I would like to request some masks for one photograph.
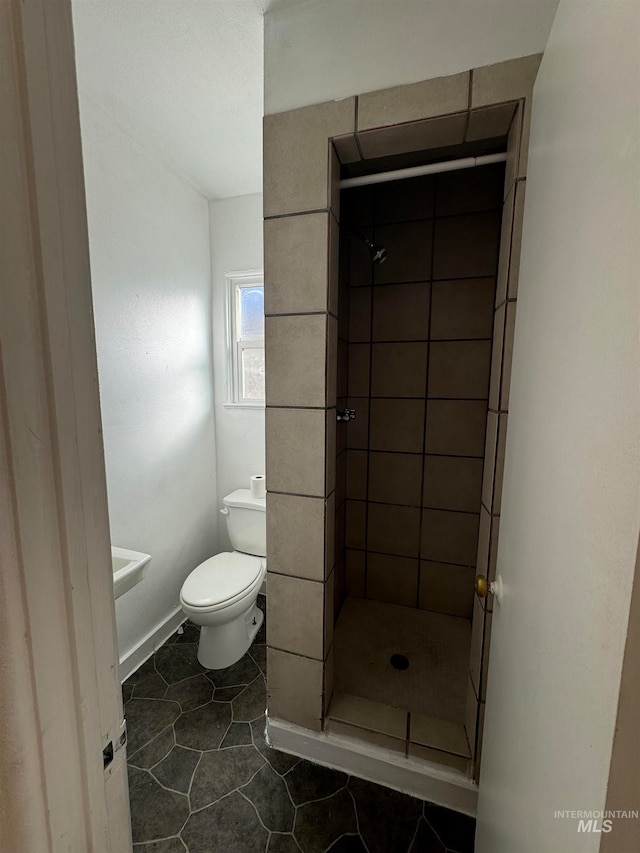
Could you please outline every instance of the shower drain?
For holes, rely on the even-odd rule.
[[[404,655],[400,654],[393,654],[390,658],[390,663],[393,668],[400,671],[405,670],[409,668],[409,662],[408,658]]]

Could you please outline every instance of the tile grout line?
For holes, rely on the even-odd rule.
[[[271,831],[264,823],[256,805],[243,791],[241,788],[237,788],[229,794],[237,793],[250,805],[256,814],[258,821],[263,828],[268,832],[268,838]]]
[[[348,782],[351,777],[343,771],[336,771],[334,772],[340,773],[347,776],[347,779],[343,785],[331,793],[324,796],[302,802],[298,804],[294,804],[297,809],[307,805],[324,802],[328,801],[342,791],[348,790]]]
[[[187,795],[184,792],[171,788],[163,783],[157,777],[151,770],[142,770],[152,776],[157,784],[163,789],[180,796],[188,799]],[[141,769],[140,767],[135,769]]]
[[[408,509],[417,509],[426,510],[432,512],[443,512],[452,513],[460,515],[467,515],[480,516],[481,510],[469,510],[446,507],[439,507],[422,504],[389,502],[383,501],[370,500],[368,502],[377,506],[387,506]],[[359,504],[365,503],[365,499],[348,497],[347,500]],[[405,555],[391,553],[390,555],[401,556]],[[272,574],[281,574],[283,573],[272,572]],[[388,553],[386,552],[377,552],[380,553]]]
[[[414,225],[418,223],[424,223],[431,222],[434,218],[445,219],[453,219],[459,217],[481,217],[499,212],[505,200],[501,197],[492,205],[475,209],[457,210],[430,216],[421,216],[408,219],[395,219],[378,223],[379,227],[384,228],[391,226]],[[374,224],[355,226],[351,226],[345,222],[344,226],[348,233],[353,233],[360,229],[364,230],[372,228]],[[302,215],[306,212],[299,214],[284,214],[268,218],[281,218]],[[526,181],[526,176],[515,179],[513,184]],[[331,213],[331,209],[328,208],[310,212],[326,212]],[[491,170],[491,166],[485,168]],[[485,277],[483,276],[471,276],[475,277]]]
[[[331,213],[329,206],[322,208],[313,208],[305,210],[276,214],[265,215],[263,218],[265,222],[270,221],[296,217],[301,216],[305,216],[322,213]]]
[[[439,338],[430,337],[420,338],[377,339],[370,342],[366,341],[354,341],[348,345],[355,347],[358,346],[379,345],[428,344],[430,340],[434,343],[443,344],[474,343],[492,342],[492,335],[483,335],[485,336],[471,337]],[[511,298],[510,302],[516,302],[517,300]],[[351,395],[355,398],[359,395]],[[464,400],[469,398],[460,398]]]
[[[411,851],[416,842],[420,825],[420,821],[423,819],[424,811],[424,807],[421,814],[417,817],[416,826],[412,837],[410,841],[407,849],[407,853]]]
[[[431,360],[431,344],[433,301],[433,283],[436,243],[436,231],[438,191],[439,183],[438,177],[436,175],[433,186],[433,214],[431,236],[430,277],[429,288],[429,313],[427,335],[427,358],[425,382],[423,427],[422,444],[422,465],[420,485],[420,497],[421,505],[424,501],[425,471],[425,463],[428,445],[427,436],[429,405],[429,379]],[[422,542],[424,523],[424,513],[421,506],[418,533],[418,557],[422,557]],[[416,588],[416,608],[420,609],[421,574],[420,563],[418,565]],[[407,741],[407,756],[408,754],[408,739]]]

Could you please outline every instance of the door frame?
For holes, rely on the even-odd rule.
[[[0,5],[0,73],[5,84],[0,95],[0,161],[3,189],[0,199],[0,455],[0,640],[3,650],[0,684],[3,754],[0,776],[6,803],[0,823],[0,848],[15,851],[81,850],[120,853],[132,848],[116,635],[107,502],[89,266],[89,256],[71,7],[70,0],[10,0]],[[103,768],[103,750],[111,745],[114,758]]]

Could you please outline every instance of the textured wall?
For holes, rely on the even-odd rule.
[[[121,658],[179,607],[179,591],[184,578],[197,564],[217,551],[215,450],[211,350],[211,300],[207,201],[83,101],[81,111],[93,288],[112,544],[152,554],[148,578],[116,602],[119,647]]]

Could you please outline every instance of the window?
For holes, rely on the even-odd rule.
[[[265,399],[264,319],[264,288],[262,271],[227,273],[228,318],[229,334],[229,375],[230,405],[263,406]]]

